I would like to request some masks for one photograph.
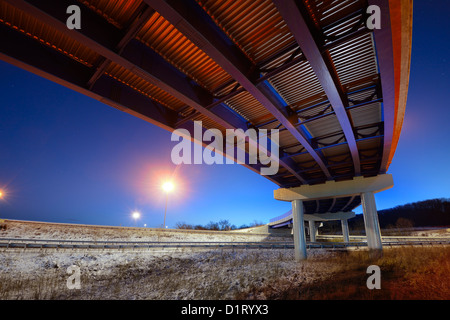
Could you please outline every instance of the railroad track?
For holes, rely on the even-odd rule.
[[[33,239],[0,238],[0,249],[75,249],[126,250],[177,249],[221,249],[294,249],[294,242],[190,242],[159,242],[137,241],[98,241],[76,240]],[[450,238],[436,239],[413,239],[405,241],[384,241],[382,245],[387,247],[391,246],[408,245],[414,246],[435,245],[450,245]],[[353,241],[348,243],[340,242],[307,242],[307,249],[321,248],[324,249],[339,249],[367,247],[367,243],[363,241]]]

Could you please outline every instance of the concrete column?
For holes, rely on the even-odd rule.
[[[315,223],[315,221],[311,220],[309,220],[309,229],[310,241],[312,242],[316,242],[316,235],[317,231]]]
[[[296,262],[297,261],[305,260],[307,258],[306,247],[306,240],[304,222],[304,209],[302,200],[293,200],[292,203],[293,228],[294,238],[294,248]]]
[[[344,242],[350,242],[349,237],[349,233],[348,220],[346,219],[342,219],[341,222],[343,238],[344,238]]]
[[[361,194],[364,221],[367,240],[368,247],[370,250],[377,251],[381,252],[382,248],[381,233],[378,218],[376,206],[375,197],[373,192],[365,192]]]

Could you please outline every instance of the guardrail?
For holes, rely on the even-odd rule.
[[[203,242],[164,242],[142,241],[98,241],[76,240],[60,240],[34,239],[0,238],[0,248],[22,248],[26,249],[31,248],[45,249],[49,248],[62,249],[141,249],[164,248],[274,248],[286,248],[293,247],[293,242]]]
[[[450,241],[450,237],[434,237],[414,236],[382,236],[382,242],[406,241]],[[341,235],[320,235],[316,236],[319,239],[341,239],[344,237]],[[367,236],[363,235],[350,235],[350,240],[361,240],[365,241]]]
[[[281,215],[270,219],[269,221],[269,225],[271,225],[279,223],[279,221],[285,221],[289,219],[292,219],[292,212],[291,210]]]
[[[293,242],[195,242],[159,242],[137,241],[98,241],[76,240],[33,239],[0,238],[0,248],[7,249],[21,248],[24,249],[96,249],[123,249],[125,250],[167,248],[216,248],[231,249],[235,248],[246,249],[290,249],[294,248]],[[367,243],[363,241],[353,241],[348,243],[342,242],[307,242],[307,248],[338,249],[366,247]],[[450,245],[450,238],[438,239],[422,239],[418,240],[396,241],[384,241],[383,246],[414,245]]]

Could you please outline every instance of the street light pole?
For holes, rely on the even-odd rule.
[[[174,184],[170,181],[166,181],[162,186],[163,191],[166,193],[165,209],[164,216],[164,223],[163,228],[166,228],[166,217],[168,202],[168,196],[169,192],[173,191],[174,188]]]
[[[165,206],[164,221],[163,228],[167,227],[166,226],[166,215],[167,211],[168,199],[168,192],[166,192],[166,199]]]

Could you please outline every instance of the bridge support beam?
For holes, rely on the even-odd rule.
[[[375,197],[373,192],[365,192],[361,194],[364,221],[367,240],[368,247],[370,251],[373,251],[375,255],[380,254],[382,250],[382,245],[381,234],[377,212]]]
[[[306,240],[304,222],[304,210],[303,201],[298,199],[292,201],[293,226],[294,240],[294,253],[296,261],[301,261],[307,259],[306,244]]]
[[[342,219],[341,222],[342,231],[344,242],[346,243],[350,242],[349,237],[349,233],[348,220],[346,219]]]

